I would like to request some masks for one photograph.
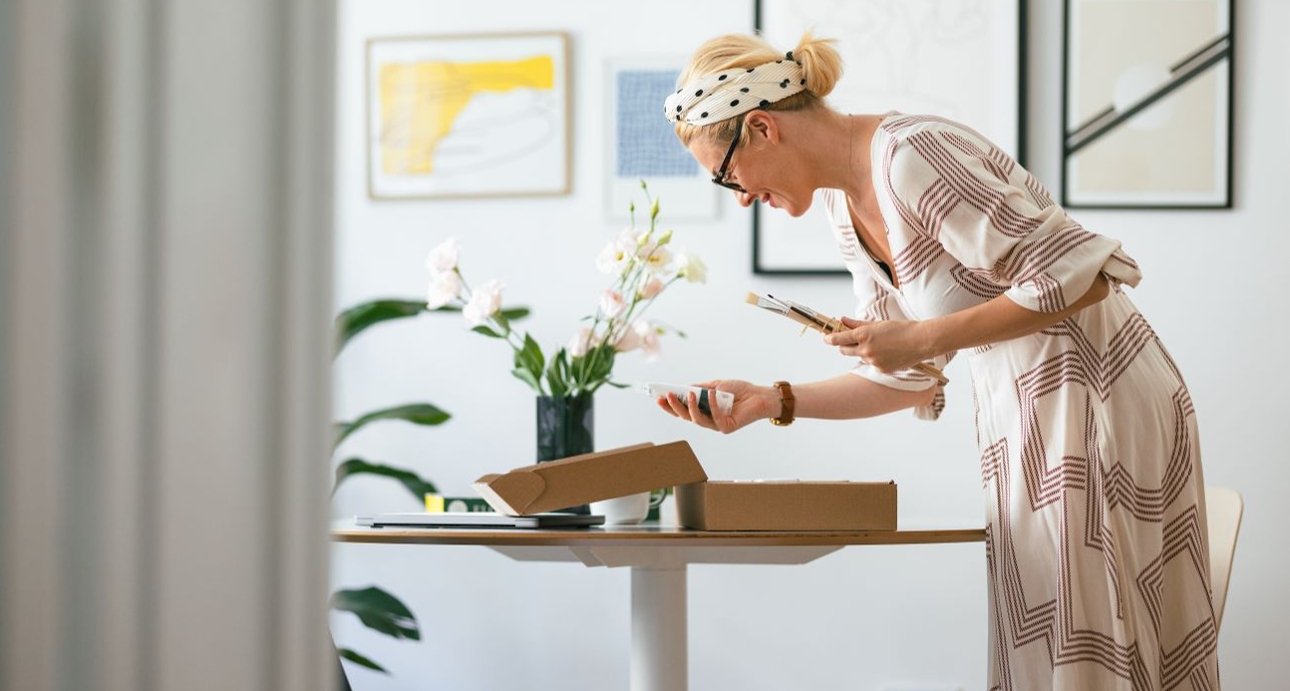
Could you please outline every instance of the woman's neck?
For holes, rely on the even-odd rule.
[[[816,130],[818,139],[807,149],[820,154],[814,166],[818,175],[817,186],[843,190],[851,198],[858,201],[872,195],[870,154],[872,139],[881,121],[880,117],[869,115],[849,115],[827,110],[821,127]]]

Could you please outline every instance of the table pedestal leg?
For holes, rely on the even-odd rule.
[[[671,566],[633,566],[631,572],[632,610],[632,645],[630,667],[630,691],[686,691],[688,683],[687,602],[687,573],[685,564]]]

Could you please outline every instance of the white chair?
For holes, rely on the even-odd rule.
[[[1205,490],[1208,525],[1212,595],[1216,628],[1220,627],[1228,589],[1236,544],[1243,512],[1243,499],[1237,491],[1225,487],[1206,486]]]

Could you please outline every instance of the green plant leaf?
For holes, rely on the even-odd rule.
[[[420,631],[415,617],[402,601],[382,589],[373,586],[363,589],[339,590],[332,594],[330,605],[332,609],[351,612],[357,615],[362,623],[369,628],[397,639],[404,638],[412,640],[420,640]]]
[[[540,381],[531,371],[521,368],[517,368],[511,371],[514,376],[527,384],[537,393],[542,396],[543,390]]]
[[[472,332],[478,333],[491,338],[500,339],[504,337],[485,325],[479,325],[471,329]]]
[[[527,334],[525,336],[524,348],[522,352],[524,359],[526,368],[533,372],[535,375],[540,376],[543,370],[545,363],[545,357],[537,341],[531,335]]]
[[[562,348],[552,355],[546,369],[546,379],[552,396],[559,397],[565,396],[569,389],[569,383],[567,373],[567,356],[566,349]]]
[[[348,648],[339,648],[338,653],[341,658],[355,663],[359,665],[379,672],[388,674],[388,670],[366,657]]]
[[[460,313],[461,308],[453,305],[445,305],[432,310],[427,310],[425,301],[397,299],[378,299],[353,306],[341,312],[335,319],[335,331],[337,341],[334,354],[338,355],[348,343],[352,339],[367,328],[386,321],[416,316],[423,312],[450,313]],[[530,315],[530,309],[522,306],[516,307],[503,307],[499,313],[507,320],[520,320]]]
[[[384,420],[401,420],[424,426],[433,426],[441,424],[450,418],[448,413],[428,403],[412,403],[380,410],[365,415],[351,422],[343,422],[335,423],[335,440],[333,448],[337,446],[345,439],[361,428],[373,422]]]
[[[593,348],[587,355],[589,371],[586,372],[586,382],[590,384],[604,381],[608,379],[612,371],[616,355],[615,349],[609,345],[601,345]]]
[[[379,463],[372,463],[360,458],[349,458],[336,468],[334,485],[332,491],[333,495],[344,480],[356,475],[367,474],[385,477],[396,480],[406,488],[417,500],[419,504],[424,502],[425,494],[438,492],[435,485],[411,471]]]
[[[343,311],[335,318],[335,329],[337,341],[335,350],[337,355],[350,340],[369,327],[386,321],[414,316],[426,310],[426,302],[396,299],[381,299],[358,304]]]

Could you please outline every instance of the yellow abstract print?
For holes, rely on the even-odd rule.
[[[554,57],[547,55],[509,61],[453,62],[442,60],[383,64],[378,74],[381,165],[383,172],[389,175],[430,175],[435,170],[435,155],[441,143],[453,133],[454,124],[472,99],[483,93],[503,93],[519,89],[551,90],[555,87],[556,69]]]

